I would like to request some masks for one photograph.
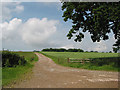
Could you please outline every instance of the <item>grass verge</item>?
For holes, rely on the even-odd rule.
[[[2,86],[5,86],[11,83],[16,81],[17,80],[21,79],[22,76],[25,76],[25,74],[31,71],[33,66],[34,66],[34,64],[38,59],[38,57],[32,52],[14,52],[22,56],[24,56],[27,62],[28,63],[24,66],[10,67],[8,67],[2,68]],[[31,58],[33,58],[34,56],[34,60],[31,60]]]

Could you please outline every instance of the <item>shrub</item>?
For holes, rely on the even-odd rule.
[[[26,61],[24,57],[12,52],[8,51],[3,51],[2,54],[2,67],[13,67],[17,65],[25,65],[26,63]]]
[[[31,57],[30,61],[33,61],[34,59],[34,57]]]
[[[107,65],[111,65],[115,67],[120,67],[120,57],[111,57],[107,58],[95,58],[90,61],[91,64],[99,66]]]

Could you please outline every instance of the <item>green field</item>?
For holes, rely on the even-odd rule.
[[[90,63],[88,63],[82,64],[78,62],[74,62],[74,63],[72,62],[68,63],[67,58],[83,59],[94,58],[98,58],[113,57],[118,57],[118,54],[116,53],[102,53],[88,52],[83,52],[85,53],[81,52],[41,52],[41,53],[50,58],[56,63],[64,66],[72,67],[77,68],[81,68],[93,70],[99,70],[114,71],[118,71],[119,68],[114,66],[114,62],[112,62],[108,64],[100,66],[98,65],[94,65]]]
[[[102,53],[88,52],[84,52],[86,53],[80,52],[41,52],[47,55],[58,57],[62,58],[60,57],[69,58],[93,58],[106,57],[116,57],[119,55],[116,53]]]
[[[25,73],[26,74],[28,72],[30,72],[33,66],[34,62],[35,62],[39,59],[38,58],[33,52],[14,52],[22,56],[24,56],[27,62],[28,63],[24,66],[10,67],[8,67],[2,68],[2,86],[4,86],[16,81],[17,80],[19,80],[22,76],[23,78]],[[31,61],[31,57],[32,59],[34,56],[34,60]]]
[[[33,56],[34,57],[34,61],[37,61],[38,59],[38,57],[33,53],[35,52],[14,52],[20,55],[25,57],[25,58],[29,63],[33,63],[34,62],[30,62],[30,60]]]

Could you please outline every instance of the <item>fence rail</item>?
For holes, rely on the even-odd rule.
[[[86,58],[86,59],[84,58],[83,59],[79,59],[77,58],[77,59],[76,58],[63,58],[61,59],[61,58],[58,58],[58,63],[65,63],[66,61],[67,63],[75,63],[76,62],[77,63],[85,64],[85,63],[91,63],[96,65],[106,65],[107,64],[108,65],[109,63],[114,63],[117,66],[119,65],[120,66],[120,62],[119,62],[120,61],[120,57],[90,58],[89,59]],[[63,60],[64,59],[64,60]]]
[[[74,59],[68,58],[68,62],[79,62],[84,64],[86,62],[90,62],[91,59]]]

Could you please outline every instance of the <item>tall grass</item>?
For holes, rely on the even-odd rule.
[[[2,85],[4,86],[9,84],[15,81],[20,79],[23,75],[29,71],[30,71],[30,69],[34,66],[30,64],[28,64],[24,66],[18,66],[14,68],[13,67],[9,68],[11,67],[3,68],[2,71]]]

